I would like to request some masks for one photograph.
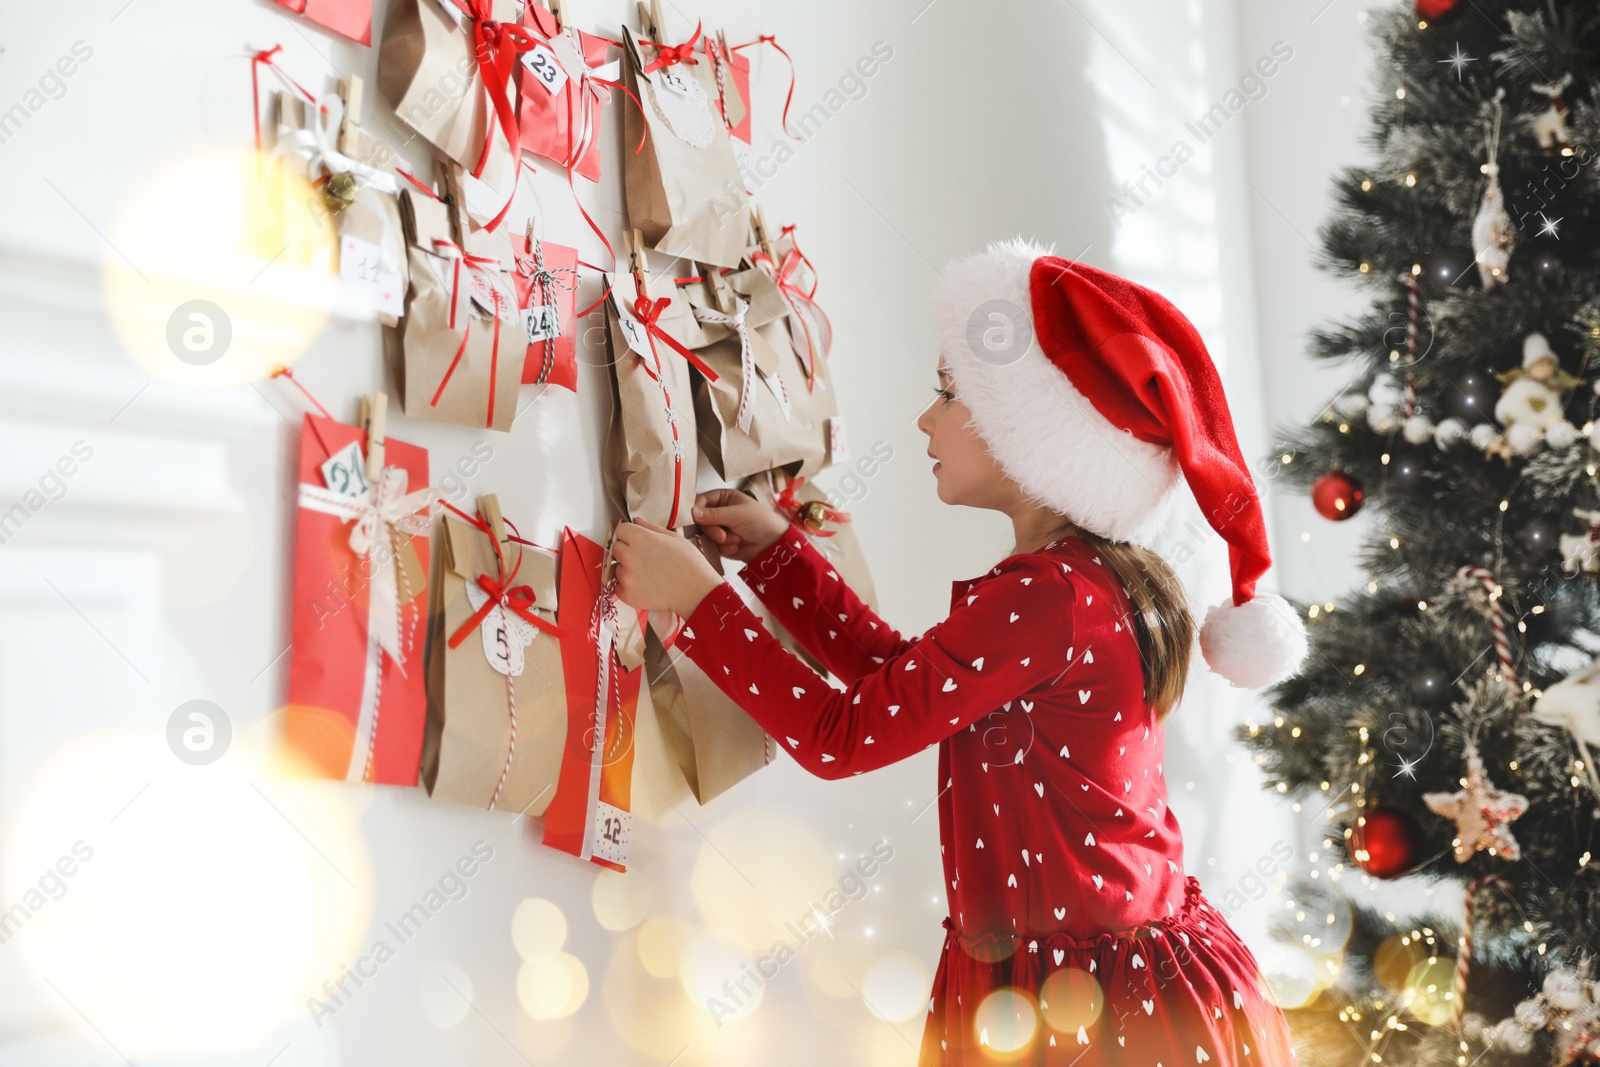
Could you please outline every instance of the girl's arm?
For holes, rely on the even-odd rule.
[[[784,628],[836,677],[848,683],[874,671],[910,644],[850,588],[799,526],[790,524],[782,536],[746,564],[740,576]]]
[[[1066,670],[1077,593],[1061,564],[1042,556],[1018,556],[974,587],[945,620],[916,639],[880,645],[891,654],[838,691],[780,644],[726,582],[715,587],[686,619],[675,643],[807,770],[821,778],[838,779],[897,762],[955,733]]]

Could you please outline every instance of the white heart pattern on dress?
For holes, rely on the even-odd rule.
[[[797,686],[792,688],[792,695],[797,699],[801,697],[805,692],[804,688]]]
[[[1044,790],[1044,786],[1042,782],[1036,783],[1034,787],[1038,796],[1042,798]]]
[[[1091,694],[1091,690],[1082,689],[1078,691],[1080,704],[1086,703]]]
[[[953,678],[949,678],[947,677],[942,688],[943,692],[949,692],[957,688],[957,684]]]
[[[746,627],[743,632],[747,639],[753,641],[757,635],[757,632]]]
[[[1091,876],[1098,890],[1103,887],[1104,881],[1103,877],[1097,873]]]

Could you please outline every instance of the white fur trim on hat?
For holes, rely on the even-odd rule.
[[[1035,259],[1054,252],[1019,238],[992,244],[985,251],[947,265],[936,295],[935,323],[942,354],[950,370],[959,400],[969,409],[976,429],[1001,467],[1029,497],[1060,512],[1081,527],[1108,539],[1151,547],[1169,516],[1182,473],[1173,449],[1141,441],[1103,417],[1040,348],[1034,328],[1029,275]]]
[[[1201,627],[1199,639],[1202,653],[1210,669],[1238,687],[1257,688],[1274,684],[1297,673],[1307,654],[1308,642],[1304,626],[1297,612],[1279,595],[1257,591],[1253,598],[1241,605],[1235,605],[1231,598],[1210,608]]]

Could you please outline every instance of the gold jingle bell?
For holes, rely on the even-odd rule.
[[[804,524],[814,529],[820,529],[824,526],[827,516],[827,505],[822,501],[815,500],[804,502],[799,509],[799,515]]]
[[[354,174],[348,171],[332,173],[323,187],[324,196],[331,210],[338,211],[354,203],[359,196],[360,186]]]

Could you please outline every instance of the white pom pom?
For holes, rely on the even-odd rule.
[[[1492,423],[1480,423],[1473,426],[1469,432],[1469,438],[1474,446],[1480,449],[1486,449],[1497,442],[1501,438],[1498,430]]]
[[[1427,416],[1419,413],[1405,420],[1403,431],[1404,439],[1413,444],[1420,444],[1430,439],[1434,431],[1433,425]]]
[[[1546,429],[1546,442],[1553,450],[1566,450],[1578,440],[1579,430],[1570,422],[1564,419],[1553,424]]]
[[[1374,404],[1395,406],[1402,402],[1405,395],[1397,381],[1391,376],[1385,373],[1375,377],[1368,390],[1368,395]]]
[[[1363,414],[1369,406],[1369,398],[1362,393],[1346,393],[1336,398],[1333,405],[1339,413],[1347,417],[1354,417]]]
[[[1237,687],[1257,688],[1274,684],[1297,673],[1309,649],[1303,621],[1286,600],[1276,594],[1257,592],[1253,598],[1242,605],[1235,605],[1230,598],[1208,610],[1200,632],[1201,651],[1210,669]]]
[[[1459,418],[1451,417],[1443,420],[1438,424],[1435,430],[1435,442],[1441,448],[1451,445],[1462,439],[1467,434],[1467,428],[1464,422]]]
[[[1388,433],[1400,422],[1400,409],[1392,404],[1382,403],[1375,403],[1368,408],[1366,414],[1369,425],[1376,433]]]
[[[1511,425],[1506,431],[1506,439],[1514,451],[1520,454],[1528,454],[1538,449],[1541,438],[1539,429],[1524,422],[1518,422]]]

